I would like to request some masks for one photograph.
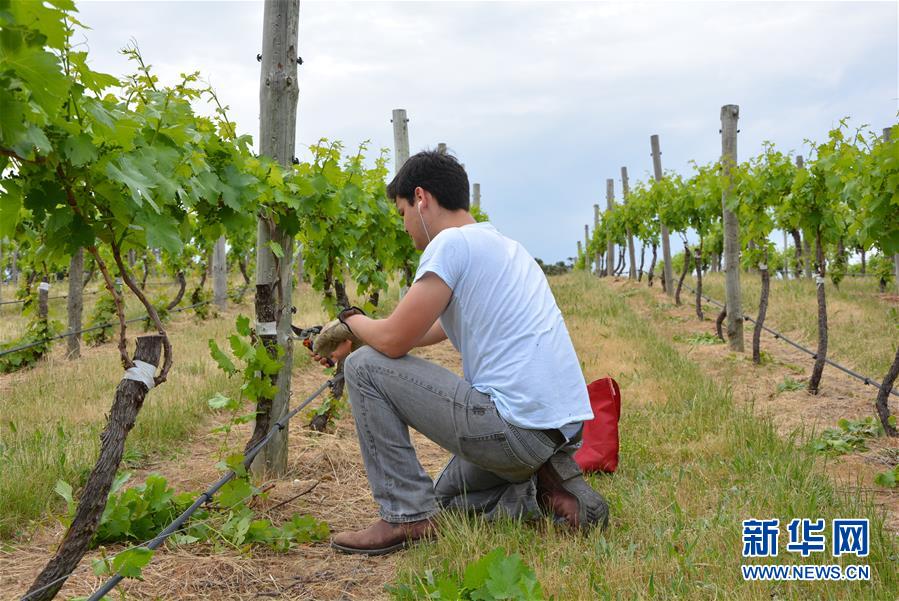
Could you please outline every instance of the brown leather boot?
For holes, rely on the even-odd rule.
[[[392,523],[380,520],[363,530],[340,533],[331,538],[331,547],[341,552],[352,554],[381,555],[392,553],[405,548],[421,540],[434,538],[436,534],[436,528],[432,519],[427,519],[406,523]]]
[[[579,467],[567,453],[559,452],[537,470],[537,497],[538,505],[545,514],[553,516],[557,522],[562,522],[574,529],[586,532],[596,526],[605,529],[608,523],[608,502],[586,482]]]

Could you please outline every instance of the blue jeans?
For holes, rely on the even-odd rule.
[[[573,453],[574,449],[560,443],[558,430],[545,431],[522,428],[506,422],[498,413],[490,397],[473,389],[470,384],[445,368],[413,356],[392,359],[365,345],[350,355],[345,362],[345,376],[362,455],[372,493],[380,508],[380,518],[393,523],[411,522],[434,516],[442,507],[482,512],[488,519],[501,516],[525,519],[538,516],[534,472],[557,452]],[[454,454],[434,483],[421,466],[409,436],[410,426]]]

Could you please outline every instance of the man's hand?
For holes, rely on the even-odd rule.
[[[313,359],[324,366],[329,367],[334,365],[348,356],[352,351],[353,342],[349,339],[347,339],[337,345],[333,352],[328,356],[324,357],[317,354],[313,353]],[[333,362],[329,365],[329,360]]]
[[[428,272],[411,286],[409,290],[388,318],[375,320],[363,315],[350,315],[343,320],[358,337],[383,354],[392,358],[400,358],[417,345],[428,335],[425,342],[434,343],[441,339],[442,328],[435,328],[434,324],[452,299],[452,291],[440,277],[432,272]]]

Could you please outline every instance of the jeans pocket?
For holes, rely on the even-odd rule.
[[[556,445],[543,431],[523,428],[509,424],[510,438],[510,445],[513,452],[520,457],[523,461],[532,465],[535,471],[548,460],[556,451]]]
[[[458,454],[465,460],[511,481],[520,481],[528,478],[537,469],[528,461],[522,460],[519,454],[514,452],[505,432],[496,432],[478,436],[463,436],[459,438],[460,450]]]

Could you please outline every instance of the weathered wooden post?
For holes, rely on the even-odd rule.
[[[83,288],[84,256],[83,248],[78,248],[70,259],[67,304],[67,311],[68,329],[70,334],[67,338],[67,347],[66,358],[75,359],[80,357],[80,346],[81,334],[74,334],[74,332],[80,331],[82,326],[83,302]]]
[[[897,294],[899,294],[899,253],[895,253],[893,257],[894,265],[894,282],[896,289]],[[883,139],[886,143],[891,141],[891,128],[883,128]]]
[[[797,229],[794,229],[792,233],[794,238],[795,253],[797,264],[795,271],[796,277],[798,279],[803,275],[809,276],[805,273],[804,264],[808,262],[810,258],[807,253],[807,243],[804,249],[801,232]],[[802,156],[798,155],[795,162],[797,169],[804,169],[804,161]]]
[[[601,276],[601,254],[598,248],[596,249],[594,262],[595,260],[594,273],[597,276]],[[598,203],[593,205],[594,211],[594,231],[598,230],[600,221],[599,212],[599,207]]]
[[[38,299],[38,318],[45,321],[48,319],[48,306],[50,285],[48,280],[48,276],[44,275],[41,282],[38,287],[39,292]]]
[[[212,261],[213,281],[213,299],[216,306],[220,309],[225,309],[227,305],[227,270],[226,247],[226,241],[224,236],[220,236],[216,242],[213,251]]]
[[[732,193],[732,185],[729,184],[722,193],[724,244],[727,320],[727,329],[729,345],[732,351],[743,352],[743,317],[741,301],[740,276],[740,246],[739,225],[736,212],[729,207]],[[731,168],[737,164],[737,123],[739,116],[739,107],[735,105],[726,105],[721,108],[722,161],[725,177],[730,177]]]
[[[610,232],[607,231],[607,245],[606,268],[606,274],[609,276],[614,276],[615,256],[615,244]],[[614,179],[607,179],[607,210],[610,215],[614,208]]]
[[[400,169],[410,156],[410,150],[408,126],[409,120],[405,109],[393,109],[391,121],[393,125],[395,156],[395,169],[394,174],[398,173]],[[407,264],[404,268],[400,280],[411,281],[414,266]],[[399,292],[399,299],[403,298],[409,287],[402,283]]]
[[[260,153],[275,158],[284,168],[289,168],[294,158],[298,93],[297,72],[297,57],[299,0],[266,0],[264,5],[262,54],[260,84]],[[293,240],[267,219],[260,217],[257,225],[256,333],[273,354],[275,342],[284,349],[283,366],[275,378],[278,390],[274,399],[259,399],[256,424],[248,448],[265,436],[269,428],[286,413],[290,392],[292,359],[291,320],[292,296],[291,262],[293,255]],[[277,433],[253,463],[252,470],[255,474],[268,473],[274,476],[284,475],[287,465],[287,429]],[[272,252],[270,242],[280,246],[282,256],[278,257]]]
[[[577,241],[578,257],[579,259],[582,254],[582,245],[581,241]],[[586,261],[585,263],[585,269],[586,267]]]
[[[17,247],[12,253],[11,264],[11,278],[13,286],[17,286],[18,284],[19,271],[18,270],[18,263],[19,251]]]
[[[410,153],[409,148],[408,118],[405,109],[394,109],[392,112],[392,117],[391,121],[393,125],[395,156],[395,174],[409,158]]]
[[[660,228],[663,257],[663,281],[667,292],[669,296],[674,296],[673,275],[669,236],[669,231],[666,224],[661,223]],[[654,177],[658,182],[663,178],[663,174],[661,165],[659,135],[651,135],[651,149],[653,161]]]
[[[480,183],[473,183],[473,195],[472,206],[480,208],[481,202],[481,196]]]
[[[585,264],[585,268],[588,273],[591,267],[591,260],[588,255],[589,249],[589,229],[588,224],[584,224],[584,244]]]
[[[447,146],[446,143],[440,142],[438,145],[437,152],[441,154],[446,154],[447,150]]]
[[[302,245],[298,243],[298,247],[296,253],[295,261],[296,269],[297,285],[298,287],[302,285],[304,277],[304,269],[303,250]]]
[[[628,247],[629,269],[628,279],[637,279],[636,267],[635,248],[633,234],[629,226],[626,231]],[[629,183],[627,166],[621,167],[622,187],[622,203],[627,203],[629,192]]]

